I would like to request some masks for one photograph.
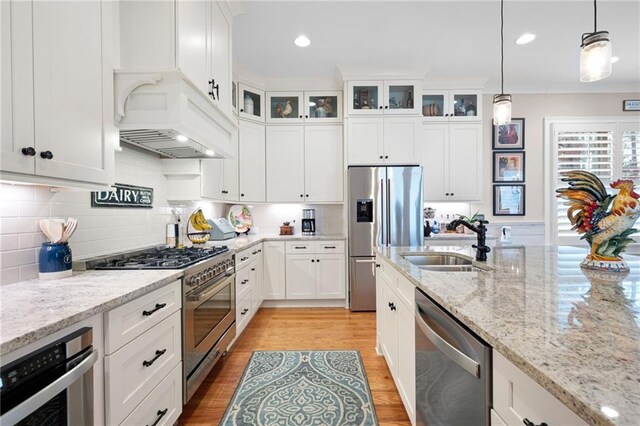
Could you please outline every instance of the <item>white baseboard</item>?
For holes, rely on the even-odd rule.
[[[322,300],[264,300],[262,304],[262,308],[310,308],[333,307],[345,307],[346,301],[345,299],[324,299]]]

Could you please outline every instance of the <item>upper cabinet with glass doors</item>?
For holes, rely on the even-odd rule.
[[[264,122],[265,118],[265,104],[264,99],[265,95],[263,91],[241,83],[238,84],[239,90],[238,104],[239,108],[239,117],[259,122]]]
[[[342,121],[342,99],[340,91],[320,91],[316,92],[267,92],[266,97],[267,101],[266,122],[282,124],[285,123],[300,123],[304,122],[325,123],[332,123]]]
[[[482,95],[480,90],[426,90],[422,92],[421,107],[421,111],[424,121],[468,121],[475,122],[482,121]]]
[[[349,115],[377,115],[381,114],[390,115],[416,115],[420,113],[421,109],[419,94],[421,93],[421,82],[413,80],[365,80],[363,81],[349,81],[347,85],[347,93],[348,99],[347,106]]]

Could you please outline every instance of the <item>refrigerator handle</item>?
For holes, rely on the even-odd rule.
[[[386,225],[385,223],[386,231],[386,235],[387,245],[391,246],[391,199],[392,201],[391,194],[391,180],[387,178],[386,205],[387,212],[386,217]]]
[[[382,246],[387,245],[388,241],[387,241],[386,218],[385,214],[386,212],[386,208],[384,203],[386,202],[386,197],[384,193],[384,179],[380,179],[380,195],[379,199],[381,199],[380,206],[380,222],[379,226],[380,240]]]

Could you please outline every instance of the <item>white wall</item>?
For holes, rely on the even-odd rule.
[[[163,244],[166,236],[166,224],[173,220],[169,203],[166,199],[166,185],[159,159],[153,156],[125,148],[116,154],[116,182],[155,188],[153,209],[115,208],[91,208],[89,191],[52,192],[50,188],[42,186],[0,184],[0,283],[4,284],[38,277],[37,257],[40,245],[45,239],[38,226],[38,219],[52,217],[78,217],[78,227],[70,242],[74,259]],[[221,215],[224,210],[222,204],[202,203],[209,217]],[[179,208],[187,215],[196,207],[191,203]]]
[[[525,119],[525,151],[526,215],[517,217],[493,216],[492,151],[492,95],[484,95],[483,100],[484,121],[483,138],[483,153],[484,175],[483,202],[470,205],[472,211],[481,210],[491,222],[497,224],[508,223],[512,224],[517,223],[529,224],[543,222],[545,209],[544,186],[543,118],[548,117],[568,117],[609,116],[640,117],[640,112],[622,112],[623,99],[640,99],[640,93],[613,93],[609,94],[513,94],[512,117]]]

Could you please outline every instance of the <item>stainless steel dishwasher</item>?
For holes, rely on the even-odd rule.
[[[422,291],[416,289],[416,423],[425,426],[459,426],[490,425],[491,391],[491,347],[463,327],[458,321],[428,298]]]

